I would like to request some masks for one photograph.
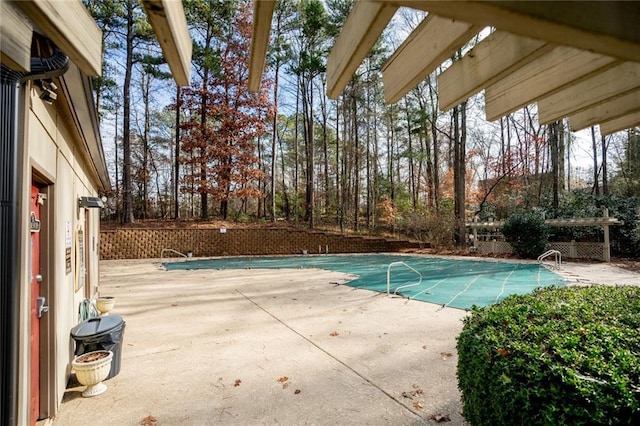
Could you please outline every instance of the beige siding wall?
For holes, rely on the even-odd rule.
[[[46,232],[49,236],[49,245],[40,249],[50,267],[43,274],[43,285],[48,287],[49,320],[53,321],[52,332],[48,334],[52,359],[48,371],[42,371],[40,376],[48,374],[54,389],[49,398],[57,411],[65,390],[73,354],[73,343],[70,337],[70,329],[78,323],[78,308],[85,295],[85,288],[77,289],[76,238],[76,231],[88,221],[88,229],[83,229],[87,249],[86,266],[90,272],[88,286],[90,295],[96,295],[98,283],[98,263],[99,211],[95,209],[78,209],[79,196],[98,196],[97,187],[85,171],[87,164],[81,154],[82,148],[71,132],[73,123],[66,123],[56,109],[56,105],[46,105],[39,99],[37,90],[31,90],[26,99],[25,136],[26,141],[22,173],[21,232],[23,242],[31,241],[28,221],[30,190],[33,172],[48,185],[46,190],[49,197],[46,202],[46,208],[49,212]],[[24,243],[21,252],[21,283],[20,310],[21,314],[20,335],[20,384],[19,411],[20,415],[27,413],[30,368],[29,359],[30,314],[29,271],[30,247]],[[69,274],[66,270],[66,249],[70,244],[72,255],[72,269]],[[20,418],[18,424],[28,424],[27,419]],[[51,417],[56,412],[48,412]],[[41,333],[48,333],[45,328]]]

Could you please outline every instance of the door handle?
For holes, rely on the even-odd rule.
[[[41,318],[43,313],[48,312],[49,310],[49,306],[45,305],[46,301],[46,298],[42,296],[38,296],[40,297],[37,297],[37,310],[38,318]]]

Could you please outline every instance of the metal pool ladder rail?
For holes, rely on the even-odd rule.
[[[554,264],[550,266],[556,269],[560,268],[562,262],[561,253],[560,251],[551,249],[540,255],[537,259],[540,264],[545,264],[543,263],[544,259],[545,259],[549,257],[554,256]]]
[[[419,281],[416,283],[404,285],[399,287],[395,289],[394,294],[395,296],[400,289],[412,287],[420,285],[422,282],[422,274],[404,262],[400,261],[391,262],[388,266],[387,271],[387,295],[391,294],[390,293],[390,274],[392,266],[400,265],[404,266],[414,272],[419,276]]]
[[[160,263],[161,265],[165,263],[164,262],[163,260],[165,252],[170,252],[178,255],[183,257],[184,258],[188,258],[188,256],[176,250],[168,248],[165,248],[161,250]]]

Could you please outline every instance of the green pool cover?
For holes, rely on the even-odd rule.
[[[461,309],[470,309],[473,305],[484,306],[496,303],[509,295],[528,293],[539,287],[556,286],[564,286],[564,281],[560,276],[537,264],[415,256],[380,254],[366,254],[362,255],[308,255],[304,256],[236,257],[201,259],[165,263],[165,267],[170,270],[215,269],[283,269],[316,268],[358,275],[346,284],[352,287],[387,293],[387,274],[390,263],[390,291],[409,298]],[[405,287],[416,283],[421,283],[415,286]]]

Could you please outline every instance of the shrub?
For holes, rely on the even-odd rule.
[[[444,207],[437,212],[431,209],[417,210],[405,214],[403,224],[400,230],[407,235],[420,241],[427,242],[434,248],[451,248],[453,245],[455,225],[455,218],[452,208],[451,210]]]
[[[527,258],[535,258],[544,252],[548,241],[548,229],[542,216],[536,213],[530,212],[515,214],[507,219],[503,225],[502,232],[505,238],[511,245],[515,253],[519,256]]]
[[[553,424],[557,425],[592,424],[640,424],[640,287],[611,287],[595,286],[579,288],[548,288],[536,290],[533,294],[509,296],[499,304],[483,308],[474,307],[470,316],[465,319],[463,330],[458,338],[457,347],[459,358],[457,372],[458,382],[462,395],[464,418],[473,425]]]

